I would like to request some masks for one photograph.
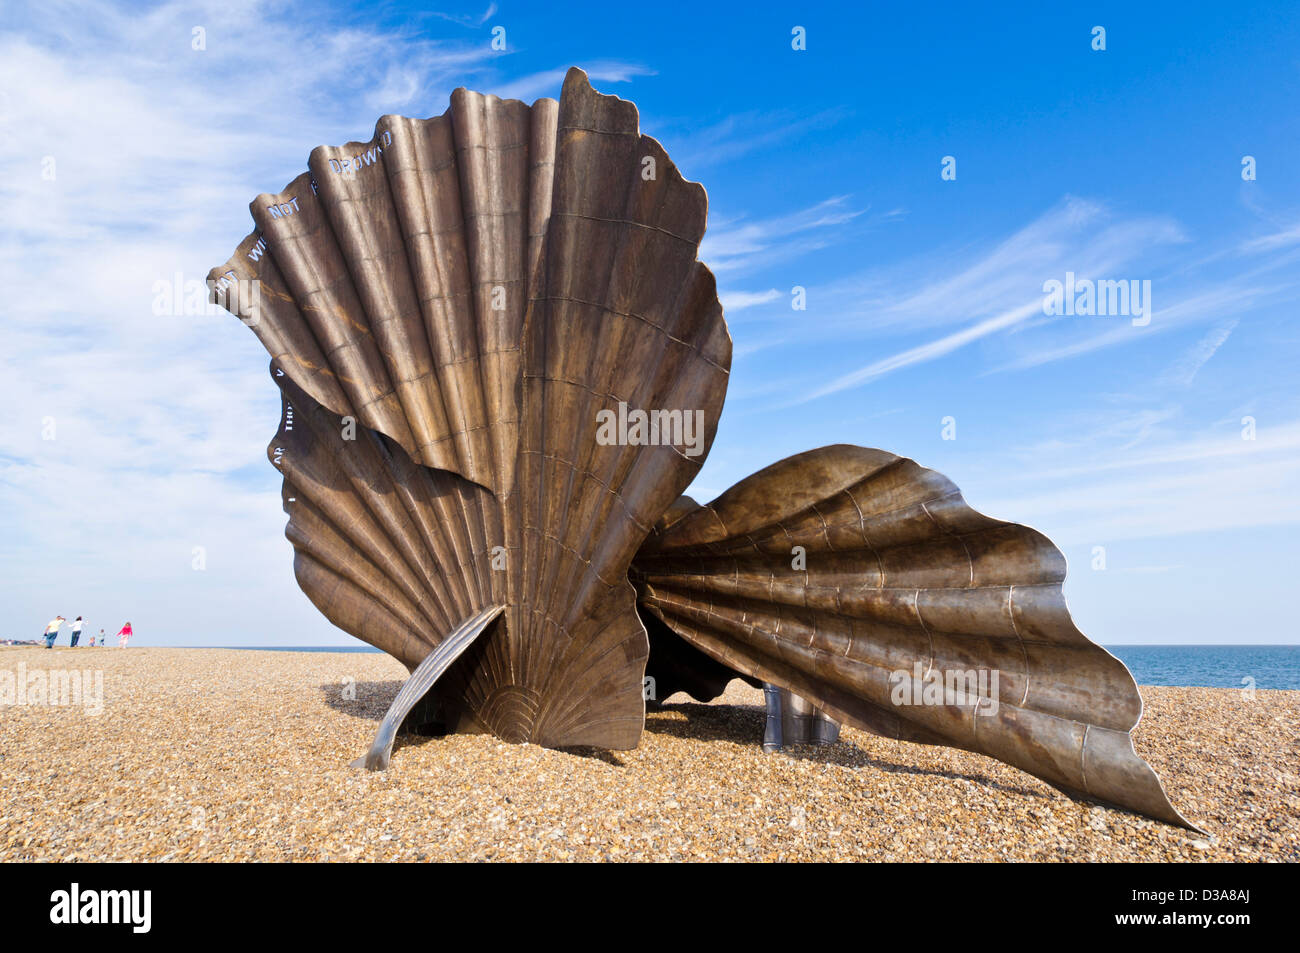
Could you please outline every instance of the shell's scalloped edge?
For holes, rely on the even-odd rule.
[[[653,143],[667,159],[668,171],[684,184],[698,189],[702,199],[705,230],[701,237],[707,233],[709,202],[707,188],[699,181],[686,178],[659,139],[641,132],[639,110],[635,103],[612,93],[604,93],[594,88],[585,70],[577,66],[571,66],[566,74],[564,85],[572,79],[581,81],[595,95],[624,104],[630,109],[635,123],[635,134]],[[321,149],[340,150],[360,149],[374,144],[381,134],[381,128],[385,122],[415,118],[398,113],[384,113],[376,120],[372,136],[366,140],[354,140],[338,145],[319,144],[309,151],[309,158]],[[453,91],[443,112],[416,121],[424,122],[447,115],[451,109],[451,97],[462,91],[502,103],[517,103],[531,110],[541,103],[560,103],[552,97],[540,97],[530,104],[515,98],[503,98],[491,93],[478,93],[461,85]],[[250,203],[250,218],[252,206],[276,203],[305,178],[311,181],[312,175],[309,169],[292,178],[278,192],[260,192]],[[254,243],[261,235],[255,223],[254,228],[240,242],[230,258],[238,256],[247,244]],[[229,259],[209,270],[209,278],[218,278],[229,263]],[[725,308],[722,308],[724,331],[731,342],[730,332],[725,322]],[[698,257],[698,247],[696,261],[708,270],[708,266]]]
[[[668,159],[669,170],[684,184],[696,187],[700,192],[703,202],[703,210],[707,235],[707,218],[709,206],[709,198],[707,189],[701,182],[686,177],[680,169],[660,140],[641,131],[639,109],[633,101],[622,98],[615,93],[603,93],[593,87],[586,71],[577,66],[571,66],[566,75],[564,86],[568,85],[571,79],[580,80],[596,95],[625,105],[630,109],[635,122],[635,134],[641,138],[652,142]]]
[[[1064,584],[1068,574],[1068,562],[1063,552],[1044,533],[1026,524],[990,517],[973,507],[955,483],[943,473],[924,466],[913,459],[887,451],[850,444],[833,444],[800,452],[781,459],[749,475],[720,494],[707,504],[699,504],[675,514],[676,518],[658,530],[666,534],[686,516],[700,509],[711,508],[741,486],[754,484],[782,472],[822,458],[848,454],[866,459],[867,455],[882,454],[894,458],[886,465],[910,464],[927,473],[935,474],[955,492],[959,501],[974,513],[999,525],[1019,527],[1028,533],[1035,545],[1059,558],[1063,567],[1061,580],[1054,585],[1060,592],[1063,606],[1075,630],[1086,643],[1114,661],[1127,679],[1128,685],[1137,701],[1138,711],[1131,725],[1123,729],[1132,755],[1149,773],[1168,809],[1169,817],[1161,818],[1201,834],[1208,833],[1187,819],[1174,805],[1158,773],[1136,751],[1131,734],[1140,723],[1145,710],[1145,700],[1131,671],[1123,661],[1091,639],[1075,624],[1064,595]],[[783,683],[777,672],[746,672],[796,692],[798,687]],[[858,721],[846,711],[837,709],[832,713],[851,723]],[[837,485],[828,489],[822,497],[833,495],[846,488]],[[796,516],[815,507],[815,502],[788,515]],[[1074,792],[1070,789],[1062,789],[1096,799],[1102,800],[1088,791]],[[733,666],[736,660],[717,659]],[[696,646],[712,655],[705,646]],[[658,611],[650,607],[665,622]]]

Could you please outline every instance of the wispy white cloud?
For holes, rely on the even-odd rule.
[[[976,323],[962,330],[884,358],[855,371],[841,376],[795,402],[802,403],[865,384],[874,379],[915,364],[930,361],[946,355],[974,341],[1018,324],[1033,315],[1041,313],[1041,301],[1035,300],[1003,313]]]
[[[819,303],[818,321],[804,332],[843,343],[854,338],[880,339],[958,324],[958,329],[901,349],[809,389],[797,404],[865,385],[885,375],[942,358],[980,340],[1000,338],[1001,362],[974,371],[975,376],[1030,368],[1086,355],[1094,351],[1148,340],[1153,335],[1217,318],[1227,333],[1213,333],[1179,371],[1188,383],[1228,337],[1239,316],[1264,305],[1295,299],[1300,283],[1288,266],[1290,253],[1281,242],[1273,244],[1281,253],[1255,260],[1250,269],[1196,282],[1181,274],[1181,267],[1156,258],[1162,249],[1188,245],[1190,239],[1178,222],[1159,216],[1120,218],[1100,203],[1069,197],[986,252],[968,249],[962,254],[931,255],[947,264],[943,271],[921,260],[863,273],[809,291],[809,298]],[[1126,316],[1086,317],[1047,315],[1044,308],[1044,282],[1063,279],[1068,271],[1083,277],[1152,281],[1151,323],[1137,326]]]
[[[1271,299],[1293,295],[1296,289],[1284,285],[1265,287],[1241,284],[1237,281],[1229,280],[1219,286],[1199,289],[1168,306],[1154,308],[1150,324],[1144,327],[1135,327],[1121,319],[1122,323],[1096,334],[1081,337],[1076,334],[1059,334],[1035,345],[1020,357],[990,369],[989,373],[1025,369],[1074,358],[1110,347],[1135,343],[1148,337],[1209,319],[1218,318],[1229,312],[1243,313]]]
[[[1073,269],[1082,274],[1106,275],[1131,263],[1140,252],[1154,244],[1183,241],[1183,235],[1174,223],[1160,218],[1113,222],[1100,204],[1071,197],[981,255],[949,272],[937,274],[906,295],[893,291],[877,276],[864,276],[822,293],[834,303],[824,310],[844,312],[844,300],[858,289],[874,284],[869,302],[848,310],[861,321],[863,331],[890,332],[968,322],[963,328],[886,356],[812,390],[797,402],[801,403],[853,388],[908,367],[935,360],[982,339],[1044,320],[1043,282]],[[845,326],[841,318],[835,328]]]
[[[776,289],[769,289],[764,291],[755,292],[735,291],[719,291],[719,297],[726,313],[733,313],[748,308],[773,301],[783,297],[782,293]]]
[[[1191,349],[1179,357],[1166,373],[1166,379],[1184,387],[1190,386],[1198,373],[1227,341],[1240,320],[1233,319],[1215,327],[1207,334]]]
[[[1046,529],[1060,546],[1103,540],[1149,538],[1300,523],[1300,513],[1295,502],[1300,485],[1300,460],[1294,459],[1174,472],[1144,473],[1132,479],[1093,482],[1039,493],[1029,493],[989,505],[989,513],[1014,513],[1016,520]]]
[[[519,99],[530,102],[545,96],[558,97],[564,79],[570,67],[565,66],[532,74],[497,85],[488,84],[485,90],[504,98]],[[638,77],[656,75],[654,70],[638,64],[615,61],[595,61],[597,62],[573,64],[582,67],[592,82],[617,83],[631,82]]]
[[[467,27],[481,27],[498,11],[498,5],[494,2],[489,4],[486,10],[481,14],[477,16],[470,14],[457,14],[435,11],[425,11],[425,15],[455,23]]]
[[[775,145],[786,146],[813,131],[828,129],[851,115],[845,107],[835,107],[806,115],[799,115],[784,111],[768,112],[752,111],[732,114],[709,126],[678,133],[670,129],[679,165],[688,169],[703,168],[735,160]]]
[[[739,219],[714,223],[706,234],[698,255],[718,274],[752,271],[771,265],[774,261],[793,258],[824,246],[828,242],[827,231],[851,222],[865,213],[867,208],[849,208],[850,196],[842,195],[829,198],[805,209],[784,215],[755,221]]]
[[[88,0],[5,8],[0,37],[0,277],[6,289],[4,346],[0,352],[0,526],[0,574],[7,578],[5,635],[27,635],[26,627],[56,611],[83,613],[97,626],[132,620],[146,642],[177,639],[185,626],[207,628],[209,641],[263,640],[273,631],[298,633],[318,642],[339,638],[294,586],[276,476],[263,455],[278,422],[279,402],[262,349],[248,331],[223,312],[156,316],[154,282],[202,279],[252,227],[246,205],[259,192],[276,190],[304,168],[312,146],[368,137],[374,120],[386,110],[426,116],[446,109],[447,94],[471,76],[494,77],[498,60],[485,42],[416,40],[390,31],[334,25],[327,10],[250,2],[171,3],[144,8]],[[205,28],[206,49],[192,49],[193,28]],[[204,548],[206,569],[193,570],[195,546]]]
[[[1041,466],[1043,459],[1062,459],[1062,452],[1017,454],[1019,463],[1000,465],[997,487],[987,499],[982,492],[967,496],[986,514],[1017,519],[1046,531],[1058,545],[1108,542],[1112,540],[1180,536],[1186,534],[1300,523],[1300,421],[1292,420],[1258,429],[1255,440],[1244,439],[1239,427],[1227,426],[1190,435],[1170,434],[1136,449],[1131,441],[1111,442],[1098,433],[1083,435],[1084,444],[1066,458],[1081,461],[1067,466]]]
[[[1145,575],[1150,574],[1162,574],[1176,571],[1185,567],[1180,564],[1173,564],[1171,565],[1144,565],[1128,567],[1112,567],[1110,571]]]
[[[1255,439],[1244,439],[1238,430],[1211,436],[1201,435],[1188,439],[1163,441],[1138,453],[1131,453],[1132,441],[1107,449],[1093,449],[1086,463],[1070,467],[1021,469],[1016,479],[1060,480],[1120,470],[1137,470],[1154,471],[1167,467],[1180,468],[1187,464],[1219,460],[1238,461],[1245,459],[1259,461],[1287,457],[1300,461],[1300,422],[1292,421],[1270,426],[1256,432]],[[1292,507],[1300,506],[1300,497]],[[1091,435],[1094,439],[1105,432]]]
[[[837,332],[855,327],[864,332],[897,329],[912,330],[969,322],[1015,309],[1032,298],[1042,302],[1044,281],[1063,278],[1068,270],[1081,276],[1114,277],[1153,250],[1187,241],[1178,223],[1164,216],[1117,217],[1100,202],[1069,196],[1007,237],[988,246],[972,245],[956,249],[928,249],[923,255],[847,277],[817,290],[817,298],[838,316],[834,327]]]
[[[1278,249],[1300,244],[1300,222],[1277,231],[1242,242],[1238,247],[1239,252],[1245,254],[1273,251]]]

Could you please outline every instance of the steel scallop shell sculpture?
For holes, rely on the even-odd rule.
[[[426,120],[383,116],[370,142],[314,149],[306,171],[281,192],[252,202],[255,230],[210,277],[217,299],[247,322],[266,348],[284,401],[281,426],[267,452],[281,473],[297,582],[332,623],[401,660],[411,671],[361,765],[387,767],[396,730],[415,710],[451,729],[555,747],[635,748],[644,724],[646,667],[700,698],[712,697],[736,674],[793,692],[830,716],[875,733],[984,752],[1070,791],[1188,827],[1130,741],[1142,702],[1126,667],[1077,631],[1060,593],[1066,567],[1059,551],[1035,530],[978,515],[945,477],[885,451],[839,445],[799,454],[751,476],[705,507],[682,496],[712,445],[726,390],[732,347],[711,273],[697,258],[708,206],[703,188],[683,179],[658,142],[640,133],[633,104],[594,92],[582,70],[570,70],[560,99],[527,104],[457,89],[446,114]],[[630,408],[671,410],[702,424],[695,440],[600,440],[596,420]],[[924,704],[900,702],[900,687],[917,696],[948,671],[996,671],[997,681]],[[792,547],[806,551],[806,568],[792,569]]]

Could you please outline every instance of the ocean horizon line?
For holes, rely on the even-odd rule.
[[[272,650],[299,651],[363,651],[383,654],[381,650],[368,645],[355,646],[343,645],[193,645],[162,644],[149,647],[186,648]],[[1181,649],[1196,648],[1300,648],[1300,642],[1287,642],[1275,643],[1261,642],[1239,643],[1095,643],[1106,649],[1117,648],[1177,648]]]
[[[1251,643],[1247,644],[1209,643],[1160,644],[1156,643],[1125,643],[1121,644],[1103,644],[1103,648],[1122,662],[1139,685],[1159,687],[1195,687],[1222,688],[1248,691],[1256,689],[1277,690],[1300,690],[1300,643]],[[193,650],[247,651],[328,654],[385,654],[381,650],[365,644],[339,645],[135,645],[130,648]],[[55,646],[65,652],[69,646]]]
[[[1242,690],[1300,690],[1300,643],[1196,644],[1125,643],[1102,646],[1125,665],[1139,685],[1162,687],[1200,687]],[[236,650],[364,654],[385,654],[370,646],[210,646],[216,648]]]

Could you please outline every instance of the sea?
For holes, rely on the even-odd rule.
[[[1139,685],[1277,689],[1300,690],[1300,645],[1200,645],[1182,646],[1122,645],[1106,646],[1107,650],[1124,662]]]
[[[1112,645],[1105,648],[1126,664],[1139,685],[1300,690],[1300,645]],[[223,647],[269,651],[378,653],[378,649],[366,646],[233,646]]]

